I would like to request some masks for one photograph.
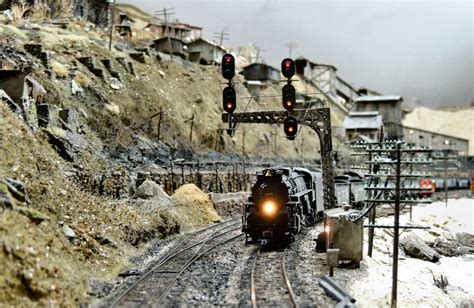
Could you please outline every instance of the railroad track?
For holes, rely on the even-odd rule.
[[[255,252],[254,262],[251,269],[250,278],[250,288],[251,304],[253,308],[260,307],[258,306],[266,307],[271,306],[298,307],[295,295],[286,271],[285,261],[286,253],[285,251],[263,251],[260,249]]]
[[[212,226],[199,231],[187,237],[180,242],[153,267],[115,298],[109,306],[111,307],[162,306],[169,296],[174,296],[173,290],[175,287],[177,279],[193,264],[207,253],[219,246],[232,241],[242,236],[240,219],[235,219]]]

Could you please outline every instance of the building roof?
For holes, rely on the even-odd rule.
[[[376,112],[352,112],[344,119],[343,126],[346,129],[378,129],[383,123],[382,116]]]
[[[296,58],[295,61],[304,61],[308,62],[314,66],[319,66],[330,67],[337,71],[337,68],[335,66],[328,64],[317,63],[309,60],[306,58],[302,56],[300,56]]]
[[[162,37],[154,40],[153,42],[159,42],[164,40],[168,40],[168,36],[164,36],[166,37]],[[181,42],[183,44],[185,44],[184,41],[178,38],[171,36],[170,39],[173,40]]]
[[[242,70],[245,70],[252,66],[258,65],[263,66],[265,66],[277,71],[280,72],[280,70],[274,67],[264,63],[259,63],[255,62],[253,63],[252,63],[242,68]]]
[[[217,44],[215,43],[202,38],[197,38],[197,39],[189,43],[188,44],[189,47],[193,47],[191,46],[201,41],[205,43],[213,46],[220,49],[225,52],[227,52],[226,50]]]
[[[403,97],[399,95],[387,95],[373,96],[368,95],[364,96],[361,96],[355,99],[357,100],[354,101],[359,102],[376,102],[395,101],[402,101],[403,99]]]

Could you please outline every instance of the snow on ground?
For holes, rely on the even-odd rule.
[[[470,306],[474,305],[474,281],[473,277],[474,259],[473,255],[466,255],[459,257],[442,257],[438,263],[433,263],[412,258],[405,255],[403,249],[400,249],[398,273],[398,307],[425,307],[429,306],[442,307]],[[391,258],[393,239],[391,235],[392,231],[388,229],[375,229],[374,249],[372,258],[365,255],[359,269],[352,270],[336,269],[335,278],[347,291],[357,299],[357,305],[361,307],[377,307],[390,305],[392,278],[392,262]],[[431,230],[413,230],[425,240],[433,240],[438,237],[452,238],[458,232],[474,233],[473,228],[473,199],[450,199],[447,208],[444,202],[437,202],[427,205],[414,206],[411,221],[408,214],[401,215],[400,225],[412,224],[431,225]],[[439,277],[442,273],[448,277],[449,285],[445,292],[434,284],[433,276]],[[393,217],[378,218],[375,224],[393,225]],[[364,249],[367,253],[367,230],[365,230],[365,238]],[[402,237],[409,230],[401,233]]]

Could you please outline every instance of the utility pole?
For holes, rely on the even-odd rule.
[[[162,107],[160,107],[160,111],[157,113],[151,116],[151,120],[152,119],[157,116],[159,116],[158,120],[157,129],[157,139],[158,143],[160,139],[161,125],[161,124],[163,113]]]
[[[256,62],[258,63],[260,55],[260,53],[266,51],[255,44],[254,45],[257,52],[256,55],[255,63]]]
[[[173,56],[173,50],[171,42],[171,33],[168,20],[168,17],[174,14],[174,12],[170,12],[175,9],[173,8],[163,8],[162,10],[156,11],[155,12],[155,16],[164,16],[165,23],[165,27],[167,32],[168,43],[169,45],[170,57],[172,60]]]
[[[242,130],[243,137],[242,144],[242,153],[244,157],[246,153],[245,152],[245,142],[246,132],[244,127]]]
[[[214,34],[214,38],[218,40],[220,48],[221,47],[222,47],[224,40],[229,40],[228,34],[229,36],[230,34],[224,29],[222,29],[221,32],[215,32]]]
[[[115,0],[107,0],[107,1],[111,7],[111,15],[110,19],[111,19],[110,25],[110,29],[109,46],[109,51],[113,50],[112,49],[113,34],[114,28],[115,7]]]
[[[297,47],[297,44],[293,42],[289,42],[285,44],[285,47],[289,48],[289,58],[293,57],[292,56],[292,52],[293,48]]]
[[[195,113],[193,111],[192,117],[189,119],[185,121],[185,123],[190,122],[190,130],[189,141],[192,142],[192,137],[194,122],[195,117]]]
[[[274,132],[271,133],[271,135],[273,138],[273,153],[275,157],[276,155],[277,141],[276,136],[277,138],[277,133],[276,131],[277,127],[275,126]]]
[[[303,167],[304,163],[304,137],[301,133],[301,129],[300,131],[301,143],[301,164]]]

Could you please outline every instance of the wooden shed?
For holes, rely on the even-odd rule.
[[[175,38],[171,37],[170,38],[166,37],[164,37],[154,41],[153,45],[152,45],[154,49],[158,52],[170,54],[177,55],[184,58],[185,56],[185,43],[180,39]],[[171,42],[171,51],[170,48],[170,40]]]
[[[221,64],[222,58],[226,51],[221,47],[214,43],[201,38],[200,38],[188,44],[189,60],[195,62],[206,65],[213,64]]]
[[[403,139],[402,116],[402,110],[401,105],[403,100],[402,96],[392,95],[387,95],[383,96],[362,96],[357,98],[355,102],[355,107],[357,112],[368,111],[377,111],[383,117],[384,130],[387,138]]]
[[[246,80],[259,80],[263,82],[269,82],[278,83],[280,80],[280,71],[273,67],[263,63],[253,63],[244,67],[242,72],[240,73],[244,75]]]

